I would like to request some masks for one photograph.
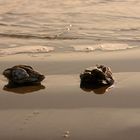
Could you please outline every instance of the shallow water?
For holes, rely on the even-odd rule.
[[[130,46],[125,48],[126,49],[135,47],[139,47],[140,37],[140,9],[139,11],[140,4],[140,0],[122,0],[124,1],[116,0],[89,0],[85,1],[81,0],[69,0],[65,1],[51,0],[34,0],[36,1],[28,0],[0,0],[0,36],[1,38],[0,47],[2,51],[8,47],[12,48],[24,46],[42,46],[53,47],[56,52],[75,51],[75,44],[77,48],[82,45],[85,46],[83,51],[92,51],[96,49],[91,49],[87,47],[87,43],[92,48],[92,44],[93,45],[108,43],[113,43],[113,50],[118,50],[118,46],[121,42],[124,46],[127,44]],[[106,50],[106,44],[105,46],[100,50]],[[97,47],[96,50],[101,49]]]

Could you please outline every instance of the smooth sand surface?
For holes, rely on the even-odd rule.
[[[46,78],[39,87],[25,87],[14,89],[4,89],[4,85],[6,85],[7,81],[1,74],[0,79],[0,115],[1,113],[0,122],[0,139],[5,140],[41,140],[60,140],[64,139],[79,140],[127,140],[139,140],[140,138],[139,132],[140,126],[140,93],[139,95],[140,87],[139,85],[140,81],[140,72],[139,74],[140,66],[136,64],[139,64],[140,56],[133,54],[138,54],[140,50],[127,50],[129,51],[115,52],[107,52],[103,53],[99,52],[91,53],[79,53],[77,56],[75,53],[59,54],[50,54],[50,56],[39,56],[33,57],[27,55],[26,60],[24,55],[1,57],[0,62],[1,66],[0,70],[1,72],[6,68],[16,64],[27,64],[31,65],[36,69],[46,75]],[[79,73],[87,67],[97,64],[99,62],[99,64],[107,64],[112,68],[114,75],[115,83],[111,88],[91,91],[85,91],[80,88],[80,84]],[[72,59],[70,61],[70,54]]]

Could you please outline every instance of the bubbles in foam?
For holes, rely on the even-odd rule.
[[[39,46],[20,46],[22,47],[17,47],[4,49],[0,49],[0,55],[10,55],[14,54],[27,53],[47,53],[54,50],[54,48],[53,47]]]
[[[79,45],[73,46],[73,47],[75,51],[79,51],[88,52],[98,50],[104,51],[108,51],[123,50],[128,49],[136,47],[137,46],[131,46],[127,44],[121,44],[117,43],[119,44],[115,43],[105,43],[103,44],[89,45]]]

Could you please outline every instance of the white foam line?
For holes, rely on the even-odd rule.
[[[0,55],[10,55],[14,54],[27,53],[47,53],[54,50],[54,48],[53,47],[39,46],[19,46],[21,47],[8,48],[4,49],[0,49]]]
[[[83,51],[88,52],[97,50],[108,51],[123,50],[133,48],[137,46],[129,46],[128,44],[124,44],[110,43],[104,43],[106,44],[102,44],[90,45],[79,45],[73,46],[74,50],[77,51]]]

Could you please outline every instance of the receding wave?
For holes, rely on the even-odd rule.
[[[106,51],[111,51],[122,50],[131,49],[137,46],[130,46],[127,44],[121,44],[117,43],[119,44],[115,43],[103,43],[105,44],[101,44],[89,45],[77,45],[73,46],[74,50],[76,51],[89,52],[97,50]]]
[[[19,46],[21,47],[8,48],[4,49],[0,49],[0,55],[3,55],[1,56],[6,55],[18,54],[25,53],[47,53],[55,50],[54,49],[53,47],[41,46]]]
[[[76,37],[67,36],[55,35],[51,36],[41,35],[27,34],[16,34],[18,33],[14,34],[4,33],[0,33],[0,37],[7,37],[16,38],[31,39],[45,39],[56,40],[54,39],[59,40],[69,40],[80,39],[82,38]]]

